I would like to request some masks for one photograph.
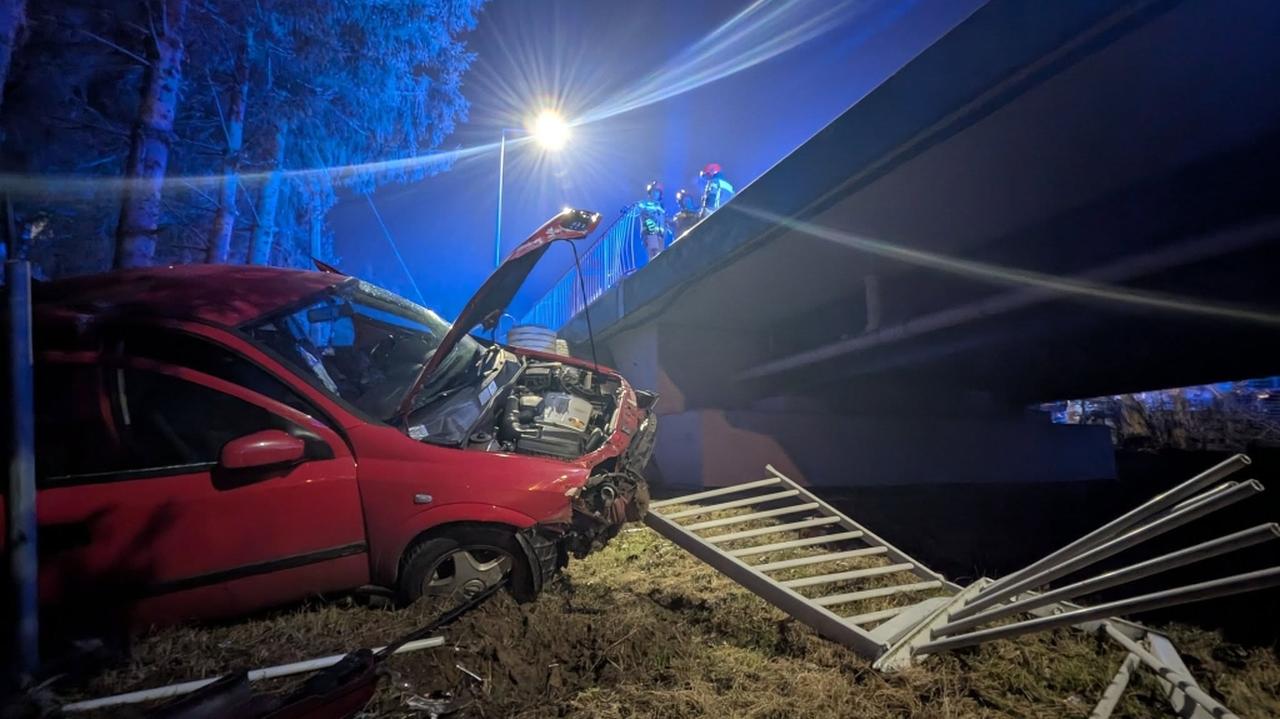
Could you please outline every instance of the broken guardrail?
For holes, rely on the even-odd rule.
[[[1166,637],[1116,616],[1168,607],[1280,585],[1280,566],[1168,589],[1087,607],[1072,604],[1070,600],[1279,538],[1280,524],[1263,524],[1043,591],[1050,583],[1085,570],[1096,563],[1263,491],[1257,480],[1223,481],[1251,463],[1245,455],[1235,455],[1039,560],[996,581],[983,578],[961,588],[843,514],[768,464],[768,478],[651,503],[647,525],[754,593],[826,637],[846,645],[888,672],[928,655],[1069,625],[1110,637],[1129,652],[1092,716],[1109,717],[1133,670],[1143,664],[1157,673],[1175,707],[1186,716],[1213,717],[1234,716],[1197,686]],[[777,574],[805,566],[819,574],[784,579]],[[742,514],[711,518],[705,516],[728,510],[748,510]],[[874,586],[857,587],[869,579]]]

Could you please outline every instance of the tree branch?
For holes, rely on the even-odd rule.
[[[213,7],[209,2],[200,2],[195,6],[200,10],[204,11],[205,15],[212,21],[220,25],[227,30],[234,30],[235,26],[222,18],[217,8]]]
[[[219,89],[213,81],[207,67],[205,70],[206,79],[210,87],[212,96],[217,112],[224,139],[229,146],[230,138],[218,92]]]
[[[76,169],[77,171],[81,171],[93,168],[114,161],[119,160],[121,156],[118,153],[113,155],[109,155],[96,160],[78,165]]]
[[[147,18],[149,30],[149,34],[155,47],[158,48],[160,43],[160,36],[156,29],[154,11],[151,3],[148,2],[146,6],[147,8]]]
[[[114,49],[132,58],[144,66],[151,67],[151,62],[145,58],[109,40],[84,29],[77,29],[81,34]]]
[[[55,116],[48,116],[49,120],[58,124],[65,129],[70,129],[93,130],[120,137],[127,138],[131,138],[131,133],[114,128],[104,126],[82,120]]]
[[[237,190],[243,194],[245,198],[245,202],[254,218],[255,225],[260,221],[252,195],[248,190],[245,182],[239,182],[237,185]]]
[[[219,206],[219,203],[209,195],[187,180],[184,179],[180,182],[189,189],[204,199],[215,207]]]

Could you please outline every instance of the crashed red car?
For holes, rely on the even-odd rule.
[[[314,595],[374,586],[393,590],[405,601],[424,595],[469,596],[509,576],[516,595],[531,598],[571,554],[581,556],[608,541],[624,521],[642,516],[649,496],[640,471],[649,459],[656,428],[651,394],[636,391],[617,373],[580,360],[500,346],[468,335],[477,324],[492,328],[531,269],[553,240],[585,237],[599,221],[594,213],[566,210],[528,239],[482,287],[453,325],[399,296],[343,274],[238,266],[182,266],[127,271],[50,283],[36,289],[37,469],[41,599],[49,607],[120,607],[131,624],[233,615]]]

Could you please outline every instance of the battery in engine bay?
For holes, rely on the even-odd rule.
[[[592,404],[585,399],[567,393],[551,392],[543,396],[542,412],[540,418],[543,423],[583,432],[588,425],[593,409]]]

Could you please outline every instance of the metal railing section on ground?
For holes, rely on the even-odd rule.
[[[1094,712],[1095,717],[1109,717],[1133,670],[1142,664],[1156,672],[1176,710],[1184,716],[1217,717],[1234,716],[1195,683],[1166,637],[1115,617],[1280,585],[1280,566],[1153,592],[1091,606],[1074,605],[1071,600],[1279,538],[1280,524],[1266,523],[1058,586],[1049,585],[1069,575],[1074,577],[1099,562],[1263,491],[1257,480],[1223,481],[1250,463],[1245,455],[1237,455],[1154,497],[1098,529],[1031,564],[996,581],[982,578],[962,589],[844,515],[769,465],[767,478],[652,503],[646,523],[656,531],[827,638],[843,643],[884,670],[898,669],[928,655],[1068,625],[1110,637],[1128,650],[1128,655]],[[795,577],[780,574],[802,567],[819,573]],[[884,604],[888,598],[913,597],[871,609],[865,602]],[[839,565],[857,559],[856,569]]]
[[[637,245],[640,212],[634,205],[613,222],[591,247],[580,254],[581,276],[577,267],[571,267],[551,288],[520,320],[520,324],[531,324],[558,330],[586,306],[597,299],[624,277],[638,269]]]
[[[651,503],[645,522],[659,533],[829,639],[845,644],[866,657],[874,657],[886,652],[898,635],[940,601],[936,596],[918,602],[919,593],[950,595],[960,588],[876,535],[770,466],[765,479]],[[802,567],[819,573],[785,580],[778,575]],[[853,590],[849,584],[875,578],[874,586]],[[705,515],[739,509],[742,513],[709,519]],[[858,607],[874,601],[878,608]],[[857,568],[848,568],[851,560],[857,560]]]

